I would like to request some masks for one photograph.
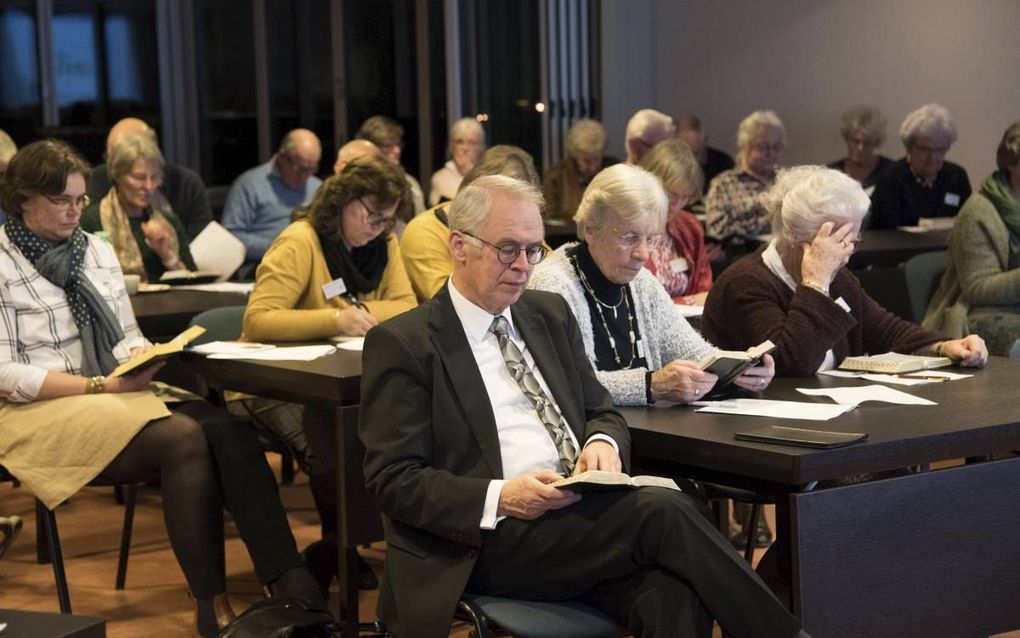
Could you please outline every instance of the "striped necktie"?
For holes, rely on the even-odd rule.
[[[494,318],[490,330],[497,337],[500,350],[508,369],[529,401],[536,410],[541,421],[551,438],[558,452],[564,473],[568,476],[572,474],[577,456],[576,448],[559,413],[537,380],[517,345],[509,338],[507,318],[499,316]]]

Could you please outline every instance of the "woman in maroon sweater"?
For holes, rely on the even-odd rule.
[[[860,226],[870,201],[858,182],[837,171],[819,166],[800,166],[781,173],[775,185],[762,198],[772,218],[773,240],[768,246],[740,260],[720,276],[709,293],[703,320],[703,335],[720,348],[745,349],[768,339],[776,344],[775,357],[777,376],[808,376],[836,366],[847,356],[893,352],[946,356],[963,366],[982,366],[988,358],[984,341],[976,334],[952,341],[893,315],[870,298],[853,275],[845,267],[860,238]]]

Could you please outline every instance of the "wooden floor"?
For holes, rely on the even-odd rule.
[[[108,622],[108,638],[191,637],[192,609],[184,579],[167,542],[157,491],[144,488],[140,490],[126,588],[119,592],[113,588],[123,509],[115,504],[111,488],[88,488],[58,509],[57,516],[75,614],[104,617]],[[58,612],[51,566],[35,563],[35,522],[33,497],[24,489],[15,489],[9,484],[0,484],[0,516],[16,514],[24,519],[22,534],[0,564],[0,608]],[[235,610],[239,612],[262,596],[245,548],[232,525],[227,525],[227,562],[228,587]],[[280,488],[299,548],[319,538],[317,519],[305,478],[299,474],[296,484]],[[361,618],[374,618],[376,592],[361,592],[360,601]],[[361,552],[378,573],[383,556],[383,547],[378,545]],[[455,627],[450,636],[465,638],[468,634],[466,627]],[[1020,638],[1020,630],[998,638]]]

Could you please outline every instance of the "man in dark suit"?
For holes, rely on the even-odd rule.
[[[541,194],[531,185],[502,176],[483,177],[461,190],[449,208],[450,248],[455,264],[451,280],[432,300],[369,331],[365,347],[359,432],[366,449],[366,485],[385,516],[388,549],[377,612],[393,636],[446,637],[457,600],[465,590],[500,596],[544,600],[579,599],[604,609],[638,636],[710,636],[713,616],[730,636],[797,636],[801,623],[781,606],[702,513],[700,504],[687,494],[655,487],[578,495],[549,486],[560,474],[594,469],[617,472],[626,467],[630,443],[626,424],[597,380],[584,351],[578,325],[562,297],[525,289],[533,267],[544,257]]]

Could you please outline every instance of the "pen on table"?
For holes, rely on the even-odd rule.
[[[938,382],[951,380],[947,377],[930,375],[912,374],[898,374],[897,377],[907,379],[924,380]]]

